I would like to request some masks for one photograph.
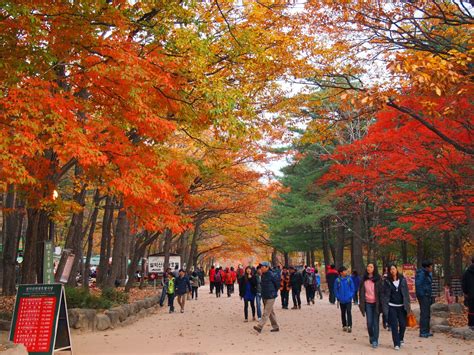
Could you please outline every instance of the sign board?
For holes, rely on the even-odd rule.
[[[432,297],[436,298],[441,296],[441,278],[438,276],[433,275],[432,278]]]
[[[408,289],[410,296],[411,302],[416,301],[415,283],[416,269],[416,265],[412,264],[403,264],[402,268],[403,272],[403,274],[406,280],[408,285]]]
[[[72,269],[75,257],[75,255],[73,254],[69,254],[68,256],[63,270],[59,281],[63,283],[67,283]]]
[[[64,288],[62,284],[34,284],[32,285],[20,285],[17,292],[10,333],[10,341],[15,343],[24,344],[30,354],[36,354],[43,355],[52,354],[57,351],[70,350],[72,353],[72,347]]]
[[[43,265],[43,283],[46,284],[50,284],[54,283],[54,263],[53,250],[53,246],[51,241],[46,241],[44,242]]]
[[[451,279],[451,291],[453,296],[458,297],[463,295],[462,286],[462,282],[461,280],[462,278],[458,276],[453,276]]]
[[[165,258],[164,256],[149,256],[148,259],[148,273],[163,273],[164,262]],[[169,266],[173,271],[175,268],[177,264],[179,270],[180,267],[181,269],[181,257],[179,256],[170,256],[169,259]]]

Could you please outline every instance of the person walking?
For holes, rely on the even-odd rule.
[[[292,309],[301,309],[301,298],[300,296],[301,290],[303,283],[303,277],[301,273],[297,271],[294,267],[290,267],[290,284],[292,295],[293,305]]]
[[[169,313],[173,313],[174,312],[174,308],[175,288],[175,280],[171,270],[170,271],[167,277],[166,286],[168,301]]]
[[[317,291],[321,301],[323,298],[323,296],[321,290],[321,278],[318,272],[318,269],[315,269],[315,295]]]
[[[262,316],[261,303],[262,305],[262,287],[261,282],[262,272],[261,267],[259,264],[256,269],[255,277],[256,283],[256,298],[255,298],[258,321],[260,321]]]
[[[214,280],[214,285],[216,294],[216,298],[219,298],[221,295],[221,288],[223,279],[222,277],[222,273],[223,275],[221,268],[217,268],[215,273]]]
[[[210,290],[210,294],[212,294],[215,286],[215,276],[216,270],[214,265],[212,265],[210,270],[209,273]]]
[[[351,277],[347,275],[347,269],[345,266],[341,266],[338,271],[339,271],[339,277],[335,280],[334,289],[334,293],[337,300],[339,304],[341,311],[341,316],[343,331],[352,332],[352,303],[353,295],[355,291],[353,281],[352,283]]]
[[[464,295],[464,303],[468,308],[468,325],[471,330],[474,331],[474,255],[471,259],[471,264],[466,270],[463,274],[462,279],[462,288]]]
[[[231,270],[232,269],[227,268],[227,270],[225,274],[225,283],[227,291],[227,296],[230,297],[231,297],[232,291],[232,287],[234,282],[233,273]]]
[[[255,315],[256,311],[255,306],[255,298],[257,290],[257,282],[255,277],[252,273],[250,266],[246,267],[244,276],[239,280],[239,293],[241,300],[244,300],[244,321],[248,323],[248,307],[250,303],[252,312],[252,316],[254,321],[256,320]]]
[[[171,270],[170,268],[167,268],[166,272],[163,273],[163,277],[161,281],[162,289],[162,290],[159,302],[160,307],[163,307],[165,299],[167,296],[168,278],[170,276],[168,276]]]
[[[279,327],[274,310],[275,299],[277,295],[279,287],[278,283],[275,277],[271,271],[269,271],[270,266],[270,262],[261,262],[262,278],[262,296],[264,307],[264,311],[261,319],[258,324],[254,328],[257,332],[261,333],[264,326],[269,318],[272,326],[271,332],[279,332]]]
[[[199,276],[197,272],[195,270],[192,274],[191,279],[192,295],[192,299],[198,299],[198,288],[199,288],[201,284]]]
[[[404,343],[404,338],[406,327],[406,318],[411,309],[410,304],[410,298],[408,290],[408,285],[406,279],[399,273],[396,265],[392,264],[389,268],[388,277],[384,280],[382,290],[382,305],[383,311],[386,315],[389,323],[395,350],[400,350],[400,348]]]
[[[433,263],[430,261],[422,261],[422,268],[418,269],[416,273],[415,280],[415,284],[416,296],[420,306],[420,330],[419,337],[427,338],[434,335],[430,331],[431,306],[432,300],[432,271]]]
[[[338,273],[336,269],[334,264],[332,264],[327,268],[326,277],[326,281],[328,285],[329,295],[329,301],[331,304],[335,304],[336,300],[334,292],[334,283],[338,276]]]
[[[180,305],[180,312],[184,314],[184,310],[186,298],[188,292],[191,292],[191,286],[189,278],[183,269],[180,269],[178,278],[175,279],[175,292],[177,296],[177,300],[179,305]]]
[[[310,267],[306,267],[306,272],[304,276],[304,284],[306,293],[307,305],[310,305],[312,302],[314,305],[314,274],[311,269]]]
[[[381,301],[382,279],[378,273],[377,268],[375,263],[369,262],[367,266],[358,290],[359,296],[359,308],[363,316],[366,317],[367,327],[369,337],[369,341],[373,348],[377,348],[379,340],[379,326],[381,309]]]
[[[282,270],[280,280],[280,293],[281,297],[282,309],[288,309],[289,297],[289,293],[291,288],[290,281],[290,276],[288,270],[285,265]]]

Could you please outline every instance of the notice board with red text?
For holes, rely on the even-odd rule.
[[[71,339],[67,312],[67,308],[64,288],[62,284],[34,284],[30,285],[20,285],[17,292],[10,334],[10,341],[15,343],[24,344],[30,354],[37,354],[41,355],[52,354],[57,351],[72,351]]]

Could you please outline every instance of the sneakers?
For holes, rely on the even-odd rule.
[[[398,350],[396,351],[400,350],[400,347],[399,346],[394,346],[394,350]]]
[[[404,340],[400,340],[400,347],[405,345]]]
[[[347,326],[343,326],[343,331],[346,332],[348,331],[348,327]]]
[[[312,304],[316,304],[315,303],[314,299],[311,300]]]
[[[352,332],[352,328],[350,327],[351,326],[347,327],[347,332],[350,333]]]
[[[248,319],[246,319],[243,321],[247,323],[248,321]]]
[[[279,332],[279,328],[274,328],[269,331],[271,332]]]
[[[426,338],[428,338],[430,335],[426,333],[427,334],[420,334],[419,337]]]
[[[378,347],[378,343],[376,342],[372,342],[372,348],[374,348],[374,349]]]

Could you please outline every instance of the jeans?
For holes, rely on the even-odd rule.
[[[259,322],[257,327],[261,329],[263,328],[269,318],[273,329],[277,329],[279,328],[273,308],[274,307],[275,299],[264,299],[263,301],[264,307],[264,311],[260,321]]]
[[[323,297],[321,290],[321,288],[319,284],[317,287],[316,285],[315,293],[316,295],[316,291],[319,295],[320,299],[324,298]]]
[[[216,292],[216,297],[220,297],[221,295],[221,285],[222,284],[218,283],[215,282],[214,284]]]
[[[394,346],[400,346],[401,341],[403,341],[406,328],[406,322],[407,314],[403,306],[401,307],[397,307],[389,306],[388,320],[391,328],[393,342]]]
[[[379,325],[380,315],[377,309],[377,307],[376,303],[366,303],[365,305],[365,309],[367,325],[368,332],[369,336],[369,340],[371,344],[375,342],[378,343],[379,337]]]
[[[167,293],[167,288],[165,285],[162,290],[162,293],[161,294],[159,303],[161,307],[165,304],[164,303]]]
[[[351,314],[352,303],[350,302],[348,303],[340,303],[341,314],[341,318],[343,327],[349,326],[347,327],[352,327],[352,312]]]
[[[287,290],[281,290],[280,292],[281,298],[282,308],[288,308],[289,298],[289,291]]]
[[[261,308],[262,300],[261,294],[257,293],[256,296],[256,300],[255,298],[256,305],[257,317],[260,318],[262,317],[262,312]]]
[[[298,290],[292,289],[292,296],[294,307],[302,306],[301,305],[301,300],[300,296],[301,290]]]
[[[174,293],[172,294],[167,294],[168,298],[168,304],[170,312],[173,312],[174,310],[174,301],[175,295]]]
[[[250,304],[252,312],[252,316],[255,317],[255,301],[253,300],[244,300],[244,314],[246,321],[248,318],[248,305]]]
[[[314,290],[313,286],[309,285],[307,286],[305,286],[306,295],[307,303],[310,304],[310,303],[314,298]]]
[[[358,302],[358,294],[357,290],[354,294],[353,298],[354,304],[356,304],[357,306]]]
[[[178,300],[177,300],[181,310],[184,310],[185,303],[187,295],[188,294],[182,294],[177,296],[178,298]]]
[[[329,292],[329,301],[332,305],[333,304],[335,303],[335,299],[334,288],[329,285],[328,284]]]
[[[198,296],[198,287],[193,286],[192,289],[192,299],[196,298],[197,300]]]
[[[431,297],[429,296],[425,296],[423,297],[418,297],[417,296],[420,307],[420,334],[426,334],[430,333],[430,329],[431,303]]]
[[[227,292],[227,296],[230,297],[233,292],[233,286],[235,285],[231,284],[226,284]]]

